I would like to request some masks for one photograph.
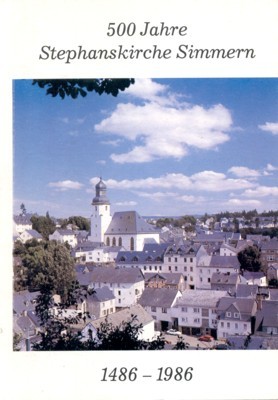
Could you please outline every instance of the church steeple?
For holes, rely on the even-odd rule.
[[[106,195],[107,189],[107,188],[102,179],[102,177],[100,177],[100,181],[97,183],[95,187],[96,191],[96,195],[93,199],[92,201],[92,205],[99,205],[101,204],[108,205],[110,204],[109,200]]]
[[[106,186],[100,176],[100,181],[95,185],[96,194],[92,201],[93,209],[93,213],[91,216],[91,234],[89,240],[99,243],[104,243],[104,236],[107,229],[111,221],[110,208],[110,202],[106,195],[107,190]]]

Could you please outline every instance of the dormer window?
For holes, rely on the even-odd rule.
[[[239,313],[235,312],[234,314],[234,318],[239,318],[240,314],[239,316]]]
[[[231,317],[231,312],[226,312],[226,317]]]

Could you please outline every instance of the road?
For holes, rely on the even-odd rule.
[[[216,344],[223,343],[223,342],[218,340],[214,340],[210,342],[207,342],[199,341],[197,337],[190,336],[182,334],[183,335],[179,335],[183,338],[184,343],[188,343],[189,345],[189,349],[193,349],[208,350],[215,346]],[[166,333],[163,333],[163,336],[168,343],[169,344],[165,346],[165,349],[170,348],[177,343],[178,337],[173,335],[170,335]]]

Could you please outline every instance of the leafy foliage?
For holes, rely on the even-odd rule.
[[[34,290],[39,288],[43,285],[48,285],[52,286],[56,293],[60,295],[65,299],[67,297],[73,281],[75,281],[75,276],[74,261],[70,254],[69,249],[64,244],[53,241],[45,241],[39,242],[36,240],[30,240],[23,245],[19,243],[15,244],[14,254],[20,255],[22,262],[22,281],[24,281],[26,286]]]
[[[61,228],[65,228],[66,226],[70,224],[74,225],[77,229],[81,230],[90,231],[90,223],[88,219],[84,217],[80,216],[72,216],[70,217],[62,220],[61,223]]]
[[[47,213],[45,217],[44,216],[40,216],[34,215],[31,217],[32,226],[34,230],[38,231],[43,237],[46,241],[51,233],[52,235],[55,230],[55,224],[51,218],[50,217],[48,213]]]
[[[238,259],[240,263],[241,267],[241,269],[249,271],[257,272],[261,270],[262,269],[262,265],[260,257],[260,251],[257,246],[248,246],[243,250],[238,253]]]
[[[13,334],[13,351],[20,351],[20,347],[19,347],[22,336],[19,334],[15,332]]]
[[[72,286],[66,302],[55,304],[53,297],[54,289],[53,285],[46,284],[41,286],[41,293],[37,299],[36,313],[41,321],[42,331],[40,332],[41,340],[33,344],[33,350],[40,351],[73,350],[77,351],[84,350],[159,350],[164,349],[165,341],[163,337],[159,336],[156,340],[149,342],[139,339],[139,336],[142,331],[143,327],[138,321],[135,315],[127,321],[123,321],[118,326],[114,326],[106,319],[102,322],[97,330],[97,338],[93,338],[92,334],[87,338],[82,337],[75,327],[81,320],[86,324],[86,319],[91,317],[87,313],[83,314],[81,312],[72,317],[67,317],[64,311],[69,307],[75,305],[86,297],[86,290],[81,288],[77,285]],[[174,349],[186,349],[187,345],[180,339]],[[54,307],[59,312],[53,313],[52,311]]]
[[[117,96],[119,92],[124,90],[134,83],[134,79],[70,79],[68,80],[64,79],[44,80],[41,79],[37,80],[33,80],[33,85],[37,85],[41,88],[46,88],[46,94],[55,97],[60,96],[63,100],[66,96],[75,99],[80,95],[81,97],[85,97],[88,92],[95,92],[100,95],[104,93],[108,94],[112,94],[113,96]]]

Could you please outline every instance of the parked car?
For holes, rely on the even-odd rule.
[[[181,336],[181,332],[175,329],[168,329],[166,333],[170,335]]]
[[[210,342],[214,340],[214,338],[210,335],[204,335],[202,336],[198,339],[199,341]]]
[[[229,348],[229,346],[228,345],[224,343],[219,343],[221,344],[217,344],[214,348],[216,350],[228,350]]]

